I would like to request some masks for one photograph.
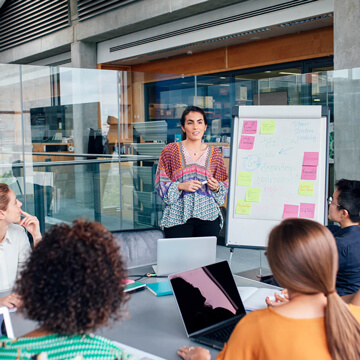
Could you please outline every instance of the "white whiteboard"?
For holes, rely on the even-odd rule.
[[[322,106],[242,106],[239,109],[239,116],[234,118],[232,138],[230,181],[228,200],[226,241],[228,246],[266,247],[269,231],[285,217],[299,217],[308,218],[324,224],[325,220],[325,209],[327,182],[327,118],[321,116]]]

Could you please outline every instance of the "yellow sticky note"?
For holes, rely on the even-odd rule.
[[[243,200],[237,200],[237,204],[235,212],[237,214],[250,215],[251,209],[251,203]]]
[[[260,194],[261,190],[260,188],[256,188],[249,187],[246,191],[246,196],[245,200],[248,202],[259,202],[260,200]]]
[[[308,182],[303,181],[299,182],[299,195],[302,196],[313,196],[314,194],[314,182]]]
[[[237,185],[242,186],[250,186],[252,185],[252,181],[253,173],[251,172],[244,172],[240,171],[238,174]]]
[[[274,134],[275,132],[275,120],[267,120],[265,121],[261,121],[260,135],[261,134]]]

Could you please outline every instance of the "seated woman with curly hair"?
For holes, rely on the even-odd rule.
[[[0,346],[3,358],[36,359],[42,353],[46,353],[48,359],[55,359],[59,360],[72,359],[76,357],[87,359],[131,359],[109,340],[98,336],[94,336],[90,332],[108,323],[109,319],[118,320],[122,313],[121,309],[127,298],[122,285],[125,275],[124,264],[112,235],[99,223],[76,220],[72,226],[64,224],[54,226],[45,235],[43,239],[34,249],[21,276],[16,285],[15,290],[23,298],[23,303],[20,309],[26,317],[38,322],[39,328],[15,340],[5,340]]]

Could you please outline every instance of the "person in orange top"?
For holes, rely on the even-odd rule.
[[[281,306],[255,311],[245,316],[237,325],[228,342],[218,356],[218,360],[288,359],[297,360],[309,359],[324,360],[360,359],[360,307],[353,305],[348,305],[340,298],[335,289],[335,284],[338,265],[338,255],[334,237],[327,228],[313,221],[304,219],[286,219],[272,230],[270,234],[267,252],[270,267],[276,279],[283,287],[287,288],[290,300]],[[200,347],[184,347],[178,350],[178,355],[187,360],[207,360],[211,358],[208,351]]]

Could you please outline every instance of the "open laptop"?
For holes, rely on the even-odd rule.
[[[169,278],[173,291],[187,335],[191,340],[211,346],[217,349],[222,349],[224,345],[228,340],[234,328],[238,322],[246,313],[231,271],[227,261],[217,263],[176,274],[170,275]]]
[[[216,262],[216,251],[217,239],[214,235],[207,237],[196,237],[170,238],[158,239],[157,244],[157,265],[153,266],[154,270],[157,275],[166,275],[210,264]]]
[[[8,338],[11,339],[15,338],[13,329],[10,317],[9,310],[6,306],[2,306],[4,307],[0,307],[0,326],[2,326],[2,322],[4,322],[6,333],[7,334],[2,334],[0,329],[0,336],[3,335],[7,335]]]

